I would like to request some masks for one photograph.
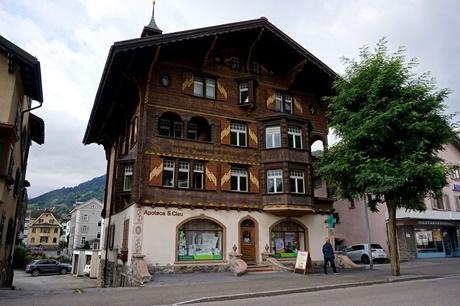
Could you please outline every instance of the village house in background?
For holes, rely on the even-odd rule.
[[[26,179],[26,174],[29,152],[32,141],[40,145],[44,143],[44,121],[30,112],[41,106],[43,102],[40,62],[35,58],[10,41],[0,35],[0,181],[0,287],[11,287],[13,283],[13,276],[12,261],[14,249],[17,239],[21,239],[27,205],[27,188],[31,185]],[[36,106],[33,101],[38,102]]]
[[[31,210],[30,213],[28,229],[29,233],[28,234],[27,246],[37,246],[41,247],[45,250],[58,250],[61,233],[61,220],[58,214],[54,212],[47,210]]]
[[[67,252],[70,256],[75,249],[84,249],[86,241],[88,249],[96,250],[100,250],[100,243],[102,227],[102,219],[101,214],[103,207],[101,202],[94,198],[83,203],[77,203],[74,209],[70,212],[71,218],[68,224],[68,248]]]
[[[444,159],[451,170],[448,179],[449,185],[442,189],[443,199],[426,198],[425,202],[427,210],[423,212],[406,212],[403,208],[397,211],[396,216],[397,236],[400,260],[411,260],[415,258],[440,258],[456,256],[460,256],[460,139],[458,134],[453,134],[453,141],[447,145],[443,151],[439,152],[439,156]],[[336,248],[341,249],[345,246],[362,243],[368,243],[364,209],[365,205],[363,201],[336,201],[334,205],[335,211],[340,218],[340,223],[335,225],[335,236]],[[386,205],[378,205],[379,213],[368,212],[368,217],[372,244],[376,243],[381,245],[389,255],[388,216]]]
[[[154,273],[218,272],[230,270],[236,257],[251,265],[261,264],[267,258],[281,262],[295,259],[299,249],[310,252],[312,261],[322,261],[321,247],[326,237],[333,239],[334,234],[325,221],[332,212],[333,199],[325,184],[316,174],[313,164],[312,145],[318,142],[320,148],[327,144],[327,103],[321,98],[332,94],[331,87],[336,74],[317,58],[264,18],[166,34],[157,27],[152,13],[152,21],[143,30],[140,38],[114,43],[110,50],[83,140],[84,145],[97,144],[103,145],[108,162],[106,190],[102,215],[105,219],[105,232],[100,264],[100,281],[102,286],[132,286],[150,280]]]

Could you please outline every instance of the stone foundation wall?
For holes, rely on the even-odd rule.
[[[397,238],[398,242],[399,254],[400,261],[408,261],[413,260],[417,257],[415,239],[415,234],[413,226],[397,226]]]
[[[177,266],[173,265],[159,266],[148,265],[149,272],[151,275],[158,274],[168,274],[189,273],[212,273],[225,272],[230,271],[230,264],[216,265],[209,264],[205,265],[201,264],[201,265],[191,263],[191,264]]]

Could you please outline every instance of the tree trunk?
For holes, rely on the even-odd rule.
[[[388,215],[389,219],[389,227],[390,245],[390,249],[391,271],[391,276],[400,276],[399,250],[398,249],[396,230],[396,209],[394,208],[387,202]]]

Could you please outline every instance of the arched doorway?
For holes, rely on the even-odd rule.
[[[240,248],[243,260],[247,263],[256,263],[256,229],[255,222],[251,219],[244,219],[240,224]]]

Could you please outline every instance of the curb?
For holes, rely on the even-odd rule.
[[[384,280],[380,280],[360,282],[337,284],[302,288],[279,290],[267,291],[252,293],[247,293],[230,295],[226,295],[210,297],[205,297],[173,304],[174,305],[184,305],[198,303],[214,302],[252,298],[274,296],[292,294],[299,293],[314,292],[332,289],[356,287],[372,286],[373,285],[394,283],[418,280],[445,278],[445,276],[424,275],[422,276],[414,276],[399,278],[393,278]]]

